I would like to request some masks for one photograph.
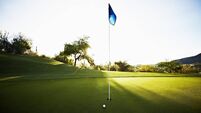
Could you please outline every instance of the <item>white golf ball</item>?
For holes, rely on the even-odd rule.
[[[103,108],[106,108],[106,106],[107,105],[103,104]]]

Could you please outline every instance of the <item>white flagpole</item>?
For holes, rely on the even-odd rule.
[[[110,24],[109,22],[109,26],[108,30],[109,28],[108,37],[108,44],[109,50],[108,53],[109,51],[108,56],[108,71],[110,71]]]
[[[108,42],[109,50],[108,53],[109,51],[108,56],[108,71],[110,71],[110,24],[109,22],[108,31]],[[111,100],[110,91],[110,79],[108,77],[108,100]]]

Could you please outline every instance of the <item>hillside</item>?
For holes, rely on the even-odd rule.
[[[201,52],[200,54],[193,56],[179,59],[175,60],[176,61],[182,64],[192,64],[201,63]]]
[[[83,77],[87,78],[98,77],[156,77],[183,76],[192,76],[190,75],[178,74],[158,73],[153,73],[143,72],[145,73],[139,72],[116,72],[112,71],[110,72],[104,71],[100,71],[88,69],[80,69],[63,63],[50,59],[39,57],[28,56],[14,55],[4,55],[0,54],[0,81],[2,80],[15,78],[26,79],[48,79],[67,78],[79,78]]]
[[[1,55],[0,53],[0,76],[18,76],[40,78],[58,78],[63,77],[78,76],[89,75],[91,76],[95,71],[96,75],[102,75],[99,71],[84,69],[79,69],[69,65],[56,61],[51,59],[38,57],[30,56],[11,55]]]

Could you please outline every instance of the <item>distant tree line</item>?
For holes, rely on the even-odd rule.
[[[32,41],[26,38],[24,34],[20,33],[19,34],[12,37],[12,40],[9,40],[9,34],[8,32],[4,32],[0,31],[0,53],[3,54],[25,54],[29,52],[30,52],[32,43]]]
[[[201,72],[201,64],[181,64],[175,61],[171,61],[161,62],[154,65],[138,65],[134,66],[130,65],[125,61],[118,61],[113,63],[110,67],[110,71],[117,71],[134,72],[152,72],[169,73],[197,73]],[[108,65],[98,65],[94,66],[94,69],[99,70],[108,70]]]

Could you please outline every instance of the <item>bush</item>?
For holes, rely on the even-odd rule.
[[[9,54],[7,53],[20,54],[26,54],[29,52],[26,52],[31,50],[31,46],[32,44],[31,40],[25,38],[25,36],[20,33],[14,38],[13,38],[11,42],[8,39],[8,33],[6,32],[4,33],[0,32],[0,53],[5,53]]]
[[[199,71],[199,67],[198,69],[195,65],[189,64],[184,64],[184,66],[183,64],[180,72],[183,73],[198,73]]]
[[[130,72],[136,72],[136,68],[133,66],[129,65],[128,70]]]
[[[197,72],[201,72],[201,63],[197,63],[195,65],[194,63],[194,67],[199,71]]]
[[[129,69],[131,66],[125,61],[117,61],[119,62],[115,62],[114,64],[119,66],[119,71],[129,71]]]
[[[31,49],[31,46],[32,42],[30,40],[26,39],[24,35],[20,34],[12,40],[12,46],[14,55],[15,54],[24,54],[26,51]]]
[[[138,69],[135,71],[142,72],[155,72],[156,70],[155,66],[153,65],[138,65],[136,68]]]
[[[110,67],[110,71],[119,71],[119,66],[116,64],[115,64]]]
[[[45,55],[40,55],[42,56],[38,56],[45,59],[51,59],[51,58]]]
[[[158,67],[156,67],[158,72],[164,72],[171,73],[180,72],[181,68],[181,64],[175,61],[172,61],[168,62],[161,62],[156,65]]]
[[[60,52],[60,54],[55,56],[54,59],[55,60],[62,62],[66,64],[73,65],[73,60],[64,55],[63,56]]]
[[[42,55],[39,57],[46,58],[46,56],[44,55]]]
[[[12,51],[12,45],[9,41],[8,38],[8,34],[10,33],[6,32],[2,33],[4,32],[0,32],[0,53],[11,53]]]
[[[30,50],[27,50],[25,53],[25,55],[34,56],[38,56],[38,54],[37,53]]]
[[[82,69],[89,69],[89,67],[84,63],[82,63],[78,66]]]
[[[94,68],[96,70],[107,70],[108,69],[108,65],[103,65],[105,66],[101,65],[95,65]]]

